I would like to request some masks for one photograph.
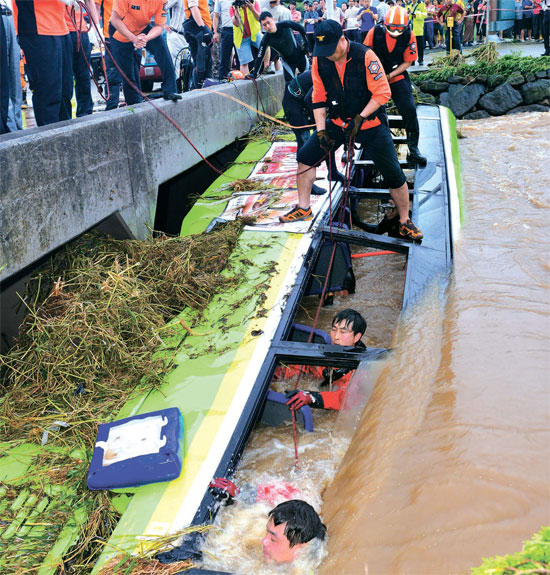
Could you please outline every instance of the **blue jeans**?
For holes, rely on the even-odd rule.
[[[139,76],[139,60],[136,59],[135,48],[131,42],[121,42],[112,37],[110,40],[110,48],[113,57],[123,73],[122,78],[122,84],[126,102],[129,106],[143,101],[142,95],[133,88],[131,83],[141,91],[141,86]],[[175,71],[174,66],[164,37],[160,36],[148,42],[146,48],[154,55],[155,60],[162,72],[162,93],[177,93]],[[148,27],[141,32],[145,34],[152,28]]]
[[[19,35],[19,43],[25,54],[29,73],[32,79],[33,93],[33,107],[37,126],[43,126],[72,118],[71,100],[73,91],[72,48],[71,38],[69,34],[62,36],[52,36],[32,34]]]
[[[222,80],[229,75],[231,68],[231,58],[233,46],[233,27],[224,27],[221,29],[220,50],[220,58],[218,79]]]
[[[6,126],[9,132],[16,131],[22,129],[22,120],[21,113],[22,95],[20,69],[20,48],[16,36],[13,20],[13,16],[1,15],[5,32],[6,42],[7,67],[6,71],[8,79],[8,105]]]
[[[75,90],[77,105],[76,112],[76,116],[79,117],[92,114],[93,110],[93,102],[91,94],[91,80],[88,66],[91,61],[91,46],[87,32],[81,32],[80,37],[80,46],[78,46],[78,38],[76,32],[70,32],[73,50],[73,72],[75,84]]]
[[[462,52],[461,40],[463,24],[454,22],[456,23],[452,30],[452,46],[453,50],[457,50]],[[450,30],[448,27],[445,31],[446,52],[449,53],[451,48],[450,35]]]
[[[427,38],[428,44],[430,49],[433,49],[434,45],[435,45],[434,40],[434,25],[433,21],[429,21],[431,22],[425,22],[424,25],[424,37]]]
[[[203,41],[203,30],[196,23],[193,19],[189,19],[184,22],[184,34],[189,46],[194,64],[193,77],[194,88],[198,88],[202,87],[204,80],[212,75],[212,50],[211,45],[206,45]]]

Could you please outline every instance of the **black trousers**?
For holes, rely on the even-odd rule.
[[[425,40],[423,35],[421,36],[416,36],[416,40],[418,53],[418,64],[423,63],[425,44]]]
[[[403,119],[405,130],[406,128],[407,133],[419,133],[419,125],[417,116],[416,107],[413,95],[411,83],[407,73],[405,77],[401,80],[390,84],[392,98],[399,112]]]
[[[33,34],[20,34],[18,38],[21,47],[25,54],[28,68],[33,82],[33,106],[36,122],[39,127],[72,118],[72,111],[71,100],[73,92],[72,45],[70,34],[62,36],[52,36]]]
[[[231,69],[231,58],[233,47],[233,27],[224,27],[221,29],[220,48],[220,58],[218,78],[220,81],[228,77]]]
[[[389,127],[386,123],[382,123],[378,126],[360,131],[356,137],[356,142],[360,144],[372,160],[384,179],[385,184],[390,188],[397,189],[405,183],[406,178],[399,163]],[[327,153],[319,144],[316,130],[301,149],[297,156],[298,162],[311,166],[316,165]],[[333,150],[335,150],[347,141],[347,137],[342,128],[328,120],[326,124],[326,129],[335,142]]]

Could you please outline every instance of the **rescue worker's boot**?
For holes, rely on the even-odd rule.
[[[422,167],[427,166],[427,158],[422,155],[418,147],[419,137],[419,132],[407,132],[407,143],[409,151],[407,155],[407,162],[417,164]]]

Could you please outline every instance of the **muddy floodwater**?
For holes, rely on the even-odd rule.
[[[344,299],[336,298],[334,307],[322,309],[321,322],[326,329],[335,310],[350,306],[361,310],[369,322],[366,345],[395,347],[392,357],[376,369],[359,371],[357,379],[373,393],[362,416],[315,413],[316,434],[298,433],[300,468],[295,470],[292,428],[256,430],[237,477],[251,496],[219,516],[219,530],[206,545],[215,555],[207,565],[243,573],[307,573],[355,575],[374,574],[436,574],[467,573],[486,556],[519,551],[524,540],[550,521],[550,146],[550,114],[524,114],[460,124],[466,215],[455,255],[455,267],[446,290],[435,286],[428,290],[425,300],[403,317],[393,336],[388,327],[397,319],[402,291],[402,256],[388,256],[386,272],[393,278],[389,283],[372,257],[368,258],[370,290]],[[264,531],[269,501],[252,504],[259,484],[283,490],[289,485],[299,488],[302,496],[320,510],[329,532],[328,543],[308,562],[294,568],[268,569],[263,566],[260,539]],[[302,310],[302,323],[315,311],[313,307]]]

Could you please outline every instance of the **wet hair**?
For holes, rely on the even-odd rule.
[[[303,500],[289,500],[278,505],[269,512],[269,518],[272,519],[275,526],[286,523],[284,533],[289,542],[289,546],[292,547],[298,544],[306,543],[315,538],[324,539],[326,534],[326,527],[313,507]]]
[[[259,18],[259,21],[262,22],[268,17],[273,18],[271,12],[267,11],[262,11]]]
[[[332,321],[333,326],[338,323],[345,322],[345,326],[348,327],[351,325],[351,328],[354,334],[360,333],[362,335],[366,332],[367,326],[367,322],[360,313],[352,309],[347,308],[341,311],[335,315]]]

